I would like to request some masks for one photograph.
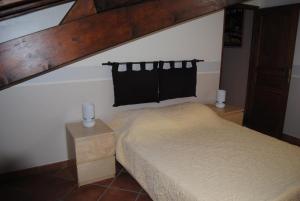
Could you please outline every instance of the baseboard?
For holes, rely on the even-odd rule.
[[[72,160],[65,160],[67,161],[63,161],[55,163],[30,168],[16,171],[0,174],[0,181],[7,180],[9,180],[17,178],[29,176],[41,174],[55,171],[69,167],[74,166],[74,161]]]
[[[293,144],[299,146],[300,146],[300,139],[286,134],[282,134],[282,139],[281,137],[282,140],[287,142],[291,144]]]

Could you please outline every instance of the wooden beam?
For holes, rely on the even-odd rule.
[[[0,3],[0,21],[26,14],[32,12],[42,9],[43,9],[58,5],[74,1],[75,0],[7,0],[3,1],[3,0]]]
[[[130,6],[136,4],[145,2],[151,0],[94,0],[97,11],[100,12],[117,8]]]
[[[222,0],[154,0],[124,8],[116,9],[87,17],[68,23],[16,39],[0,44],[0,90],[26,80],[59,68],[65,65],[104,50],[148,34],[183,22],[221,9],[233,3],[238,3],[243,1],[235,0],[230,1]]]
[[[97,13],[96,8],[94,2],[94,0],[76,0],[72,7],[67,14],[63,19],[60,24],[64,24],[78,19],[92,15]]]

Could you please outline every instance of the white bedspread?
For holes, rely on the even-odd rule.
[[[117,150],[117,159],[137,180],[155,201],[300,201],[300,148],[237,125],[220,118],[207,107],[196,103],[188,103],[162,108],[137,110],[124,112],[117,115],[110,125],[118,135]]]

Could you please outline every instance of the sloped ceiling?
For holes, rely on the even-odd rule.
[[[1,0],[0,3],[0,20],[3,20],[22,15],[28,13],[36,11],[42,9],[57,5],[62,4],[73,1],[75,0]]]
[[[82,1],[78,0],[59,26],[51,28],[6,42],[0,44],[0,89],[4,89],[13,85],[56,69],[88,56],[131,40],[144,36],[148,34],[183,22],[221,9],[229,5],[242,2],[242,0],[146,0],[141,3],[128,6],[128,0],[126,0],[126,7],[123,7],[103,12],[94,13],[94,9],[90,7],[89,12],[81,8],[90,4],[82,4]],[[104,3],[108,0],[97,0],[99,4]]]

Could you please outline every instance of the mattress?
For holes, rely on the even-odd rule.
[[[186,103],[179,105],[157,108],[128,111],[117,114],[110,124],[117,136],[117,160],[128,170],[155,201],[300,201],[300,148],[227,121],[219,117],[206,106],[196,103]]]

